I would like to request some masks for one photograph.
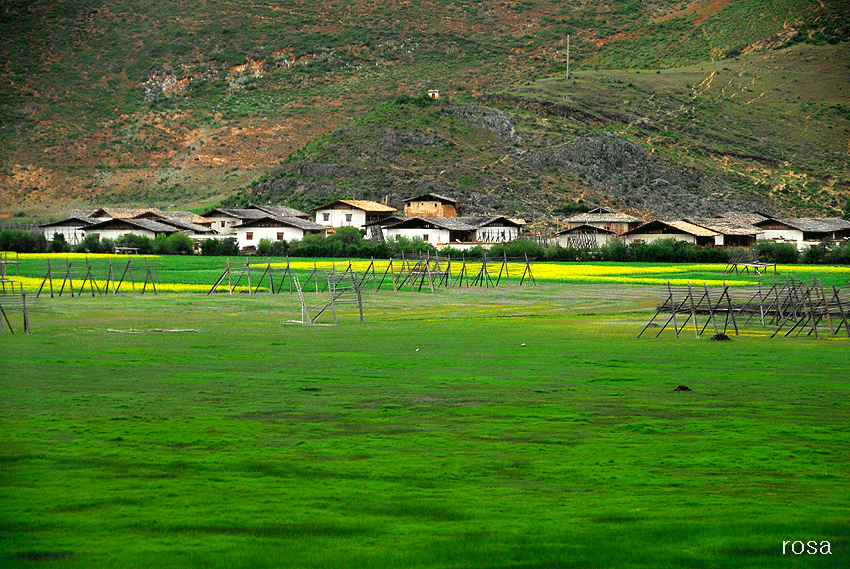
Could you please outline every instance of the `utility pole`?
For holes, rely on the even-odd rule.
[[[567,61],[566,78],[568,81],[569,77],[569,73],[570,55],[570,36],[568,33],[567,38]]]

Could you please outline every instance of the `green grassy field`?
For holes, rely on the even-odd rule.
[[[0,428],[3,435],[0,450],[0,563],[5,567],[511,567],[841,567],[850,564],[848,396],[849,339],[775,338],[752,332],[722,343],[686,336],[636,337],[653,312],[654,297],[633,298],[623,285],[544,282],[534,287],[365,294],[365,324],[349,309],[336,327],[284,324],[301,316],[297,295],[127,295],[41,300],[31,316],[34,335],[8,334],[0,339]],[[794,554],[782,541],[829,542],[830,554]],[[682,383],[692,392],[673,392]]]

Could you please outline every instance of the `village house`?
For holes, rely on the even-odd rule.
[[[614,211],[604,207],[600,207],[585,213],[575,215],[565,220],[568,229],[572,229],[584,225],[588,225],[611,231],[619,235],[637,227],[642,224],[644,220],[619,212]]]
[[[438,248],[449,246],[462,249],[482,245],[487,246],[499,243],[507,243],[518,238],[524,222],[501,216],[485,218],[465,217],[432,217],[426,218],[414,217],[386,226],[384,230],[387,240],[404,237],[410,239],[419,238]]]
[[[664,239],[673,239],[702,246],[715,246],[719,233],[713,230],[684,221],[667,221],[653,220],[624,233],[622,237],[625,243],[650,243]]]
[[[364,200],[337,200],[314,209],[316,223],[322,225],[334,228],[350,226],[365,230],[366,225],[380,220],[396,212],[396,209],[376,202]]]
[[[759,234],[761,234],[761,230],[751,225],[744,223],[737,223],[724,218],[710,218],[706,219],[685,219],[684,221],[691,224],[711,230],[717,234],[714,238],[714,245],[720,247],[750,247],[755,244]]]
[[[600,247],[617,238],[617,234],[613,231],[606,229],[586,224],[584,224],[571,228],[565,229],[555,234],[556,242],[557,246],[564,248],[575,249],[592,249]]]
[[[839,218],[795,218],[791,219],[770,218],[756,223],[755,226],[763,232],[761,239],[794,243],[799,251],[811,246],[817,246],[823,239],[842,240],[850,237],[850,222]]]
[[[52,241],[57,234],[61,234],[65,241],[71,245],[76,245],[82,242],[86,234],[86,229],[92,225],[103,221],[86,216],[73,216],[59,221],[42,224],[39,226],[48,242]]]
[[[422,218],[439,217],[457,217],[456,201],[446,197],[437,194],[429,193],[405,200],[404,215],[408,217],[418,217]]]
[[[236,233],[235,227],[251,220],[255,220],[270,215],[281,218],[299,218],[307,220],[311,218],[310,214],[289,207],[268,205],[264,206],[251,205],[246,208],[214,208],[200,215],[209,221],[217,232],[222,235],[232,236]]]
[[[168,236],[181,231],[174,226],[163,223],[147,218],[136,219],[132,218],[125,219],[121,218],[110,218],[98,222],[90,226],[86,230],[86,235],[94,235],[99,240],[108,238],[114,240],[123,235],[131,234],[146,237],[150,239],[154,239],[161,234]]]
[[[265,213],[263,216],[255,219],[248,220],[234,228],[237,242],[241,251],[254,251],[261,240],[266,239],[272,242],[302,240],[305,234],[315,234],[326,235],[328,228],[299,217],[276,217]]]

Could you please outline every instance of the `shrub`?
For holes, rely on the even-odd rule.
[[[99,254],[100,253],[113,253],[113,240],[108,238],[100,239],[96,236],[91,234],[85,237],[79,244],[74,247],[74,252],[83,253]]]
[[[64,234],[58,233],[54,233],[53,238],[49,245],[49,252],[54,253],[66,253],[71,251],[71,246],[67,242],[65,238]]]
[[[227,238],[223,240],[207,239],[201,245],[201,254],[207,256],[237,256],[239,253],[239,249],[238,244],[235,238]]]
[[[797,263],[800,258],[800,253],[795,245],[791,243],[778,243],[771,241],[763,240],[765,241],[757,241],[754,248],[758,253],[759,259],[766,262],[770,262],[790,264]]]
[[[39,253],[46,252],[48,248],[47,240],[41,232],[35,231],[13,230],[0,231],[0,250],[21,253]]]

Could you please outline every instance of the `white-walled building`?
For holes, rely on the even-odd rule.
[[[149,219],[126,219],[114,218],[105,220],[90,226],[86,229],[86,235],[93,235],[99,240],[107,238],[114,240],[123,235],[130,234],[146,237],[151,239],[155,239],[157,235],[163,234],[167,236],[180,231],[176,227],[162,223]]]
[[[617,234],[610,230],[589,225],[585,224],[563,230],[555,234],[558,246],[563,248],[580,249],[587,248],[592,249],[603,246],[611,240],[617,239]]]
[[[800,251],[810,246],[815,246],[825,239],[841,240],[850,237],[850,222],[839,218],[801,218],[789,219],[769,218],[754,225],[764,233],[758,239],[793,242]]]
[[[87,228],[94,224],[103,221],[87,217],[81,216],[77,216],[58,221],[42,224],[39,226],[48,242],[52,241],[55,234],[61,234],[66,242],[71,245],[76,245],[83,241],[85,237]]]
[[[456,247],[486,245],[509,242],[518,238],[524,222],[504,217],[477,218],[471,217],[430,217],[426,218],[414,217],[386,226],[384,232],[387,240],[403,237],[410,239],[419,238],[438,248],[449,246]]]
[[[352,226],[363,230],[367,223],[375,222],[396,212],[396,209],[376,202],[364,200],[338,200],[314,209],[316,223],[328,227],[341,227]]]
[[[301,240],[308,233],[326,235],[327,227],[302,218],[292,217],[278,218],[267,214],[260,218],[247,221],[235,227],[235,234],[240,250],[248,251],[255,250],[261,239],[266,239],[272,242]]]
[[[646,223],[630,231],[625,232],[622,236],[625,243],[644,243],[649,244],[659,240],[672,239],[703,246],[715,246],[719,233],[707,228],[683,221],[673,221],[667,222],[655,220]]]

